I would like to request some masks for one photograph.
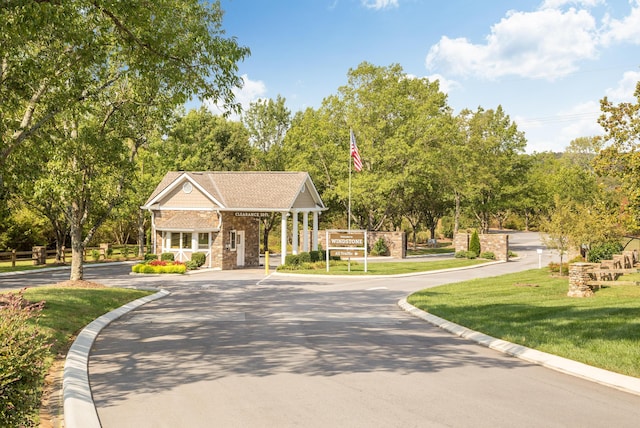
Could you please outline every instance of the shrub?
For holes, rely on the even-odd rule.
[[[560,273],[560,264],[558,263],[552,262],[548,265],[550,272],[555,273]],[[563,263],[562,266],[562,270],[561,275],[568,275],[568,263]]]
[[[623,246],[619,242],[615,241],[611,241],[595,245],[593,245],[588,253],[588,258],[589,262],[597,263],[603,260],[609,260],[613,258],[612,255],[620,253],[623,251]]]
[[[308,263],[312,262],[311,261],[311,258],[309,253],[307,252],[302,252],[298,254],[299,262],[299,264]]]
[[[481,252],[481,247],[479,237],[477,231],[478,230],[474,230],[469,243],[469,252],[473,252],[475,256],[474,258],[478,256]]]
[[[162,274],[165,273],[175,273],[182,274],[186,272],[187,267],[184,263],[178,262],[172,263],[168,263],[165,261],[154,261],[158,263],[151,262],[148,264],[140,263],[132,266],[132,271],[135,273]],[[164,265],[160,263],[165,263]]]
[[[585,258],[580,255],[577,256],[573,258],[568,261],[569,264],[583,262],[585,262]]]
[[[166,261],[174,261],[174,253],[169,252],[165,252],[161,254],[160,259]]]
[[[113,250],[110,246],[108,249],[107,247],[106,253],[106,257],[110,259],[112,257],[113,253]]]
[[[187,270],[194,270],[198,269],[199,266],[197,262],[192,259],[186,262],[185,263]]]
[[[147,263],[147,264],[151,266],[165,266],[169,263],[165,260],[152,260]]]
[[[298,255],[290,254],[285,256],[285,265],[290,266],[299,266],[300,264],[300,259]]]
[[[130,252],[130,248],[126,245],[125,244],[121,251],[122,254],[125,258],[126,260],[129,256]]]
[[[23,296],[24,290],[17,293],[11,293],[3,296],[3,302],[0,302],[0,366],[0,427],[35,426],[35,421],[40,403],[40,393],[44,378],[45,362],[51,345],[46,343],[46,338],[33,326],[44,306],[44,302],[34,304],[26,301]]]
[[[94,248],[91,252],[91,256],[94,261],[98,261],[100,258],[100,254],[99,250],[95,249]]]
[[[191,257],[191,261],[195,262],[198,268],[204,265],[206,261],[206,254],[201,252],[194,252]]]
[[[495,260],[496,258],[494,253],[493,252],[485,251],[487,252],[483,252],[480,254],[480,258],[488,259],[491,260]]]
[[[470,250],[466,252],[466,258],[469,259],[475,259],[479,256],[478,255],[475,251]]]
[[[310,251],[309,253],[311,262],[313,263],[321,261],[324,261],[324,259],[322,256],[322,252],[320,251]]]
[[[389,254],[389,250],[386,242],[384,238],[380,237],[375,243],[371,251],[372,255],[376,255],[385,256]]]
[[[146,253],[144,256],[145,263],[147,261],[157,260],[157,255],[152,253]]]
[[[462,251],[457,251],[454,256],[456,258],[466,258],[467,256],[467,251],[466,251],[460,250]]]

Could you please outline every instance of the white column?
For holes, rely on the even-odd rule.
[[[313,215],[313,226],[312,247],[313,251],[317,251],[318,249],[318,212],[314,210]]]
[[[281,264],[284,266],[287,253],[287,219],[288,213],[283,212],[281,222]]]
[[[308,216],[309,212],[305,211],[304,213],[303,211],[303,243],[302,247],[304,252],[309,252],[309,244],[308,223]]]
[[[299,233],[298,226],[298,213],[297,211],[293,211],[292,222],[292,254],[298,254]]]

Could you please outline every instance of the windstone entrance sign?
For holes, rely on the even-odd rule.
[[[362,257],[364,254],[364,271],[367,272],[367,234],[366,230],[326,230],[326,237],[327,246],[326,259],[326,268],[329,273],[329,261],[330,255],[345,257]]]

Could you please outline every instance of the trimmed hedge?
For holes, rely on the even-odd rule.
[[[132,266],[132,270],[134,273],[157,274],[164,274],[168,273],[179,274],[183,274],[187,271],[187,266],[182,263],[169,264],[163,265],[155,265],[140,263]]]
[[[174,261],[174,253],[169,252],[165,252],[161,254],[160,260],[167,261]]]
[[[469,246],[469,252],[473,252],[475,254],[475,258],[479,256],[481,252],[481,246],[479,236],[477,230],[474,230],[470,239]]]
[[[197,265],[197,267],[200,267],[204,265],[206,261],[206,254],[201,252],[194,252],[191,257],[191,261],[195,262]]]

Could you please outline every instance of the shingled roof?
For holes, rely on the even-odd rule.
[[[269,171],[267,172],[168,172],[142,208],[152,209],[154,204],[159,203],[167,192],[188,181],[198,188],[217,205],[223,210],[272,211],[288,211],[294,208],[305,208],[311,210],[324,210],[325,208],[315,187],[307,172],[283,172]],[[301,207],[296,206],[303,198],[305,206]],[[305,198],[300,197],[307,192]]]

